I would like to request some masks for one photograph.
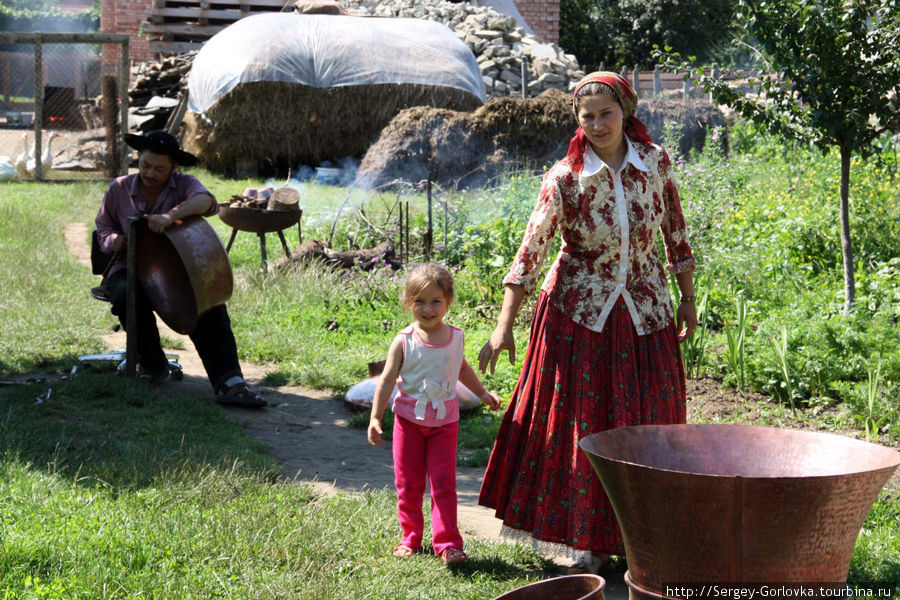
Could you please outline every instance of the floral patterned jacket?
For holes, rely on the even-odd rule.
[[[602,331],[610,311],[620,296],[625,300],[638,335],[644,335],[662,329],[672,322],[674,317],[665,271],[657,254],[656,233],[662,231],[670,273],[692,271],[695,267],[669,156],[659,145],[634,143],[626,138],[628,149],[622,169],[616,174],[588,147],[582,173],[574,173],[566,159],[557,162],[546,174],[520,248],[504,282],[521,285],[531,294],[557,228],[562,232],[562,246],[542,286],[553,305],[580,324],[598,332]]]

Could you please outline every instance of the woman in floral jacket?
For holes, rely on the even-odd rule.
[[[561,233],[562,246],[541,288],[523,368],[493,448],[480,493],[480,503],[496,510],[508,533],[514,529],[547,544],[547,550],[573,549],[580,558],[569,571],[595,570],[610,554],[624,555],[622,539],[613,510],[587,458],[577,445],[581,437],[614,427],[654,423],[685,423],[686,389],[679,344],[690,336],[697,325],[692,274],[695,266],[667,151],[652,142],[645,126],[634,115],[638,97],[625,79],[615,73],[600,72],[587,75],[576,87],[572,105],[580,126],[565,157],[547,172],[521,246],[504,282],[506,289],[497,327],[479,355],[479,367],[493,370],[500,353],[506,349],[514,365],[513,323],[524,296],[534,291],[537,278],[557,230]],[[675,315],[665,272],[657,254],[657,232],[662,232],[669,272],[674,273],[682,295]]]

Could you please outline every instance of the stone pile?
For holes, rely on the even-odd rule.
[[[341,6],[350,14],[427,19],[439,22],[454,30],[463,42],[473,51],[479,64],[489,97],[502,96],[533,97],[545,90],[553,88],[569,92],[584,75],[574,55],[568,54],[556,44],[544,43],[518,26],[514,18],[500,13],[490,7],[478,6],[469,2],[454,3],[442,0],[393,0],[386,2],[376,2],[372,0],[342,0]]]

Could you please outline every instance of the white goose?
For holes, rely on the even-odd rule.
[[[41,170],[42,176],[46,176],[49,172],[52,166],[52,155],[51,148],[52,140],[57,136],[57,132],[50,132],[46,140],[46,147],[41,157]],[[26,167],[26,171],[29,177],[34,177],[36,169],[36,159],[32,157],[27,160]]]
[[[31,154],[28,147],[28,133],[22,133],[23,143],[23,152],[17,156],[15,163],[15,167],[20,178],[24,178],[27,177],[26,165],[29,158],[31,158]]]
[[[19,156],[15,162],[8,156],[4,155],[0,157],[0,182],[19,181],[21,176],[18,167]],[[23,153],[23,155],[27,155],[27,141],[23,133],[23,142],[26,148]]]
[[[0,182],[17,181],[19,180],[19,175],[12,161],[6,156],[0,156]]]

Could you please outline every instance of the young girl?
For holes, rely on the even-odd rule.
[[[398,502],[398,515],[404,538],[393,549],[393,556],[408,558],[421,549],[424,525],[422,506],[427,475],[430,483],[432,503],[433,550],[447,565],[467,560],[457,522],[456,459],[459,411],[455,388],[458,379],[494,411],[500,407],[499,398],[486,390],[464,358],[464,336],[462,330],[442,322],[455,295],[452,274],[437,264],[423,264],[409,273],[402,296],[403,308],[411,310],[415,321],[397,335],[390,346],[385,366],[375,392],[367,435],[370,445],[382,446],[382,418],[395,384],[400,390],[394,401],[393,455]]]

